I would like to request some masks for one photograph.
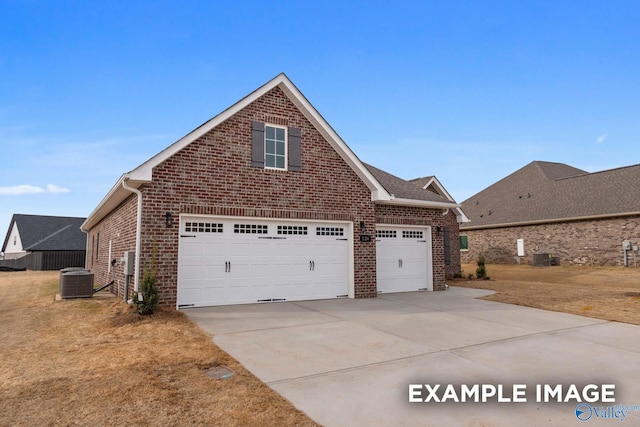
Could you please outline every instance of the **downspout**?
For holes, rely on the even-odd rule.
[[[137,293],[139,289],[139,274],[140,258],[141,236],[142,210],[142,194],[140,190],[127,186],[128,177],[125,177],[122,183],[124,189],[136,194],[138,198],[137,209],[136,234],[135,260],[134,277],[134,292]]]
[[[88,259],[89,253],[89,231],[86,231],[81,228],[81,230],[86,236],[85,255],[85,269],[88,270],[89,270],[89,261],[88,263],[89,257]]]

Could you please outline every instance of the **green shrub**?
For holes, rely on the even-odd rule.
[[[159,301],[159,292],[156,285],[157,271],[157,266],[156,262],[157,256],[157,247],[154,243],[152,250],[151,263],[146,266],[144,270],[142,285],[139,289],[139,292],[134,294],[133,301],[136,305],[139,314],[144,315],[152,315]]]
[[[159,301],[159,294],[157,286],[155,285],[156,279],[156,273],[151,268],[147,267],[144,272],[143,281],[138,293],[134,293],[133,301],[137,307],[138,313],[142,315],[152,315]]]
[[[477,262],[478,268],[477,266],[476,272],[476,276],[478,279],[482,279],[488,276],[487,275],[484,256],[480,255]]]

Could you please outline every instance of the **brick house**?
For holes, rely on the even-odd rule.
[[[128,296],[138,288],[143,268],[151,264],[154,252],[162,304],[183,307],[346,297],[353,298],[375,297],[377,293],[445,289],[445,227],[456,228],[445,214],[460,207],[453,200],[362,163],[353,152],[285,75],[281,74],[122,177],[83,223],[82,229],[88,233],[87,267],[94,272],[98,284],[115,280],[114,292],[124,297],[126,280],[119,261],[125,251],[135,252],[135,266]]]
[[[536,254],[547,254],[543,258],[551,257],[561,264],[592,265],[626,265],[633,265],[640,239],[640,165],[631,166],[591,173],[560,163],[534,161],[466,200],[461,205],[471,221],[462,225],[460,230],[462,244],[461,257],[463,263],[474,263],[481,253],[489,263],[532,263]],[[623,249],[624,241],[628,242],[627,249]]]

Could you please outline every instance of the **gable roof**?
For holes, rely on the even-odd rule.
[[[15,223],[18,229],[23,250],[28,251],[82,251],[86,250],[86,234],[81,231],[80,227],[86,218],[72,217],[46,216],[35,215],[13,214],[7,235],[1,250],[4,252],[8,243],[9,236]]]
[[[618,216],[640,214],[640,165],[635,165],[591,173],[560,163],[534,161],[461,203],[472,222],[462,227],[466,229],[499,227]]]
[[[411,182],[400,178],[366,163],[363,164],[382,185],[392,197],[402,199],[422,200],[440,203],[451,203],[451,200],[430,191],[425,191]]]
[[[427,177],[417,178],[413,179],[408,182],[419,187],[420,188],[429,192],[429,187],[433,188],[437,194],[443,197],[452,202],[456,202],[453,198],[440,182],[435,176],[425,176]],[[455,209],[458,223],[462,223],[469,222],[469,219],[460,206],[458,206]]]
[[[124,181],[130,187],[137,189],[145,183],[152,181],[154,168],[250,104],[276,87],[280,88],[283,92],[329,143],[341,157],[354,171],[370,190],[372,201],[380,203],[400,204],[432,208],[451,208],[460,206],[449,201],[434,201],[421,198],[403,198],[393,197],[371,172],[358,158],[341,138],[283,72],[222,112],[189,133],[133,170],[124,174],[120,178],[83,224],[81,229],[88,231],[103,218],[131,195],[129,191],[123,188]]]

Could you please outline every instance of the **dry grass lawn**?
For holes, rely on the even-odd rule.
[[[162,310],[149,318],[141,318],[122,301],[111,296],[81,300],[54,301],[58,283],[58,272],[0,273],[0,426],[129,425],[152,426],[210,425],[221,426],[306,426],[317,425],[212,343],[211,338],[180,313],[173,310]],[[236,373],[231,379],[213,380],[205,374],[205,369],[220,365],[226,366]]]
[[[487,265],[487,274],[492,280],[461,280],[449,281],[450,285],[494,290],[498,292],[483,299],[587,316],[606,320],[622,322],[640,325],[640,269],[619,267],[590,267],[570,266],[536,267],[529,265]],[[462,265],[465,275],[475,273],[476,265]]]

